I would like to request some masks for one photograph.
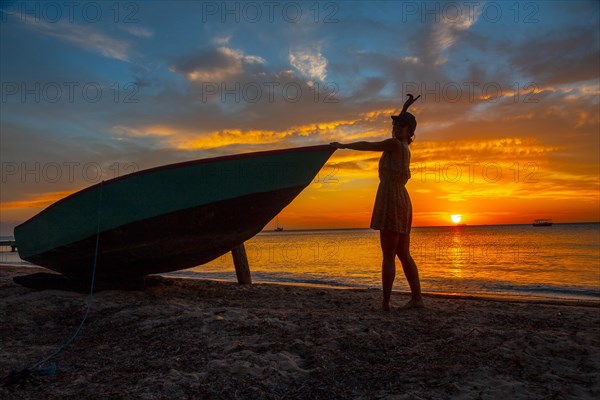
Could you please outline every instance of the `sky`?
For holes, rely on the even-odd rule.
[[[14,227],[62,197],[105,179],[156,166],[215,156],[338,142],[379,141],[391,137],[391,115],[399,112],[408,92],[422,97],[410,108],[419,121],[412,151],[411,179],[407,185],[413,204],[413,226],[452,225],[451,215],[462,214],[462,222],[470,225],[528,223],[537,218],[551,218],[556,222],[600,222],[600,8],[597,1],[457,2],[384,1],[254,2],[131,1],[127,2],[4,2],[0,3],[0,166],[0,235],[11,235]],[[278,217],[285,229],[368,227],[378,183],[378,153],[338,150],[306,189]]]

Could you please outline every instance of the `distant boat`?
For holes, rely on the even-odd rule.
[[[22,259],[74,278],[87,278],[91,276],[96,244],[96,233],[100,219],[99,249],[96,272],[99,279],[124,279],[188,268],[206,263],[228,252],[257,234],[310,183],[335,150],[332,146],[323,145],[234,155],[172,164],[141,171],[99,183],[63,198],[15,228],[14,234],[19,254]]]
[[[279,232],[284,230],[284,228],[283,227],[279,225],[279,217],[277,217],[276,226],[277,227],[273,230]]]
[[[532,225],[533,226],[539,227],[542,226],[552,226],[553,224],[553,223],[552,219],[535,219]]]

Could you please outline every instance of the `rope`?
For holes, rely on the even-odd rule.
[[[91,282],[87,302],[87,306],[83,317],[77,329],[66,342],[51,354],[31,366],[20,371],[14,370],[2,380],[5,386],[21,383],[20,382],[25,379],[29,379],[35,376],[54,375],[56,370],[56,364],[52,363],[48,367],[40,368],[40,366],[49,361],[61,353],[68,345],[72,343],[79,334],[88,316],[92,305],[93,297],[93,291],[95,280],[99,245],[101,216],[102,212],[103,190],[103,185],[104,181],[101,181],[99,191],[99,202],[97,220],[96,240]]]

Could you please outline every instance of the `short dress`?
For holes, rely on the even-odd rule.
[[[410,198],[405,186],[411,175],[409,167],[410,163],[410,151],[407,145],[403,144],[402,160],[394,160],[392,152],[384,151],[379,163],[379,174],[380,182],[375,201],[370,228],[378,230],[387,230],[399,233],[410,233],[412,222],[412,206]]]

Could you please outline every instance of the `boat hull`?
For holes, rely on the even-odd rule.
[[[143,275],[179,270],[204,264],[224,254],[257,234],[310,183],[335,149],[329,146],[313,146],[304,148],[245,154],[170,165],[140,172],[90,187],[59,201],[15,229],[15,236],[21,258],[76,279],[86,279],[91,276],[94,263],[97,237],[96,230],[100,230],[96,273],[99,279],[132,279]]]
[[[100,234],[97,264],[97,274],[99,279],[114,278],[125,280],[141,275],[160,273],[189,268],[206,263],[224,254],[254,236],[302,191],[305,187],[294,187],[273,192],[261,193],[187,209],[128,224]],[[86,278],[91,276],[95,252],[96,236],[92,236],[78,242],[59,247],[50,251],[30,257],[27,261],[40,265],[68,276]]]

